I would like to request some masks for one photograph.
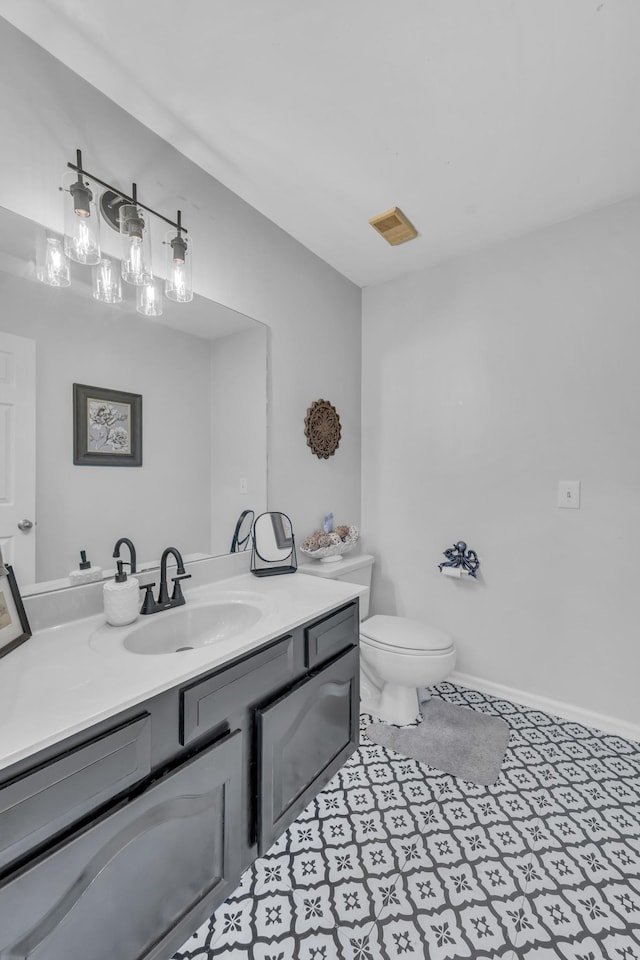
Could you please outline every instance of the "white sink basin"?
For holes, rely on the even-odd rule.
[[[89,641],[91,648],[105,651],[112,650],[118,646],[131,653],[143,655],[175,654],[184,657],[189,651],[210,647],[237,636],[256,626],[270,609],[262,597],[238,591],[221,594],[214,598],[189,601],[183,606],[152,615],[142,616],[131,626],[116,628],[104,625],[94,632]]]
[[[261,619],[263,611],[259,606],[245,601],[219,601],[197,606],[186,606],[150,616],[130,630],[123,640],[123,647],[131,653],[150,655],[181,653],[215,644],[228,639],[252,627]]]

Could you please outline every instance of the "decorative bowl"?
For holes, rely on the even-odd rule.
[[[343,555],[351,551],[358,541],[359,537],[358,531],[353,528],[355,532],[340,542],[326,547],[321,547],[314,550],[310,550],[299,547],[300,552],[306,557],[324,562],[335,562],[340,560]]]

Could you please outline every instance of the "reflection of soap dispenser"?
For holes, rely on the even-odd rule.
[[[104,607],[107,623],[116,626],[121,626],[131,623],[137,618],[139,611],[139,581],[134,577],[128,577],[123,568],[123,561],[118,560],[117,565],[118,571],[114,580],[106,581],[103,588],[104,600]]]
[[[85,550],[80,550],[81,561],[78,570],[71,571],[69,575],[69,579],[72,585],[89,583],[102,580],[102,569],[99,567],[92,567],[91,562],[87,559]]]

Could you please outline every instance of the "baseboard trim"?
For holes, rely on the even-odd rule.
[[[491,682],[481,678],[455,671],[446,679],[455,684],[539,710],[585,726],[595,728],[609,734],[633,741],[640,741],[640,726],[626,721],[591,711],[560,701],[555,700],[514,688]]]

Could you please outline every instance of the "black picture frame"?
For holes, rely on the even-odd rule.
[[[73,383],[73,413],[74,465],[136,467],[142,466],[142,395],[106,388]]]
[[[8,563],[3,567],[0,560],[0,658],[4,656],[30,638],[32,634],[18,587],[13,569]]]

